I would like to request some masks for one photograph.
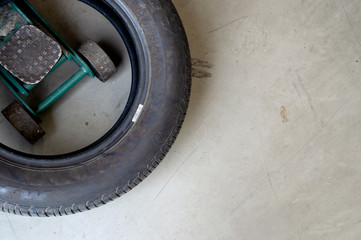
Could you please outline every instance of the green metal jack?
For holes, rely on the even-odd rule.
[[[86,76],[96,77],[105,82],[116,72],[116,68],[114,64],[104,51],[94,42],[90,40],[86,42],[79,48],[77,52],[71,48],[39,14],[26,0],[21,0],[4,5],[0,9],[0,79],[11,91],[18,99],[5,108],[2,112],[5,117],[14,127],[29,143],[33,144],[39,140],[46,132],[39,126],[40,121],[39,114],[46,110],[75,85]],[[79,66],[79,70],[59,87],[35,107],[31,107],[24,99],[30,96],[32,89],[66,61],[73,61]]]

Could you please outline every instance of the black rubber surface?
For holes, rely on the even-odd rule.
[[[92,70],[96,77],[103,82],[106,82],[110,78],[117,72],[116,67],[113,62],[107,54],[98,44],[91,40],[89,40],[82,44],[78,50],[78,52],[82,56],[84,61],[86,61],[88,65]]]
[[[27,111],[18,101],[14,101],[1,112],[4,116],[19,133],[31,144],[33,144],[39,140],[39,139],[45,135],[45,132],[35,120]]]
[[[182,24],[174,7],[170,0],[111,0],[95,1],[83,0],[88,4],[98,10],[112,22],[123,38],[128,49],[133,71],[132,91],[126,109],[114,127],[100,140],[86,148],[70,154],[59,156],[34,156],[20,153],[0,144],[0,206],[2,210],[11,213],[32,216],[55,216],[73,214],[100,206],[119,197],[136,186],[155,169],[165,156],[174,142],[184,120],[190,95],[191,79],[191,72],[189,48]],[[3,4],[10,1],[0,1]]]

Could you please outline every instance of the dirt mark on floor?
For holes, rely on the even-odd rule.
[[[214,65],[204,60],[193,58],[192,61],[192,77],[197,78],[208,78],[212,77],[212,73],[211,73],[208,71],[214,67]]]
[[[287,111],[285,107],[286,106],[281,106],[281,110],[280,113],[282,120],[283,124],[284,123],[290,122],[289,121],[287,114]]]

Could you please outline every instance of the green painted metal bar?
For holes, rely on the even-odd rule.
[[[36,113],[33,110],[21,97],[17,92],[5,78],[1,73],[0,76],[0,80],[4,82],[4,83],[13,93],[17,98],[27,109],[30,113],[34,115],[34,117],[37,117]]]
[[[60,59],[58,61],[56,65],[51,69],[47,75],[48,75],[54,71],[59,67],[65,62],[68,60],[66,56],[62,55]]]
[[[82,68],[86,69],[87,74],[91,77],[93,77],[95,76],[93,72],[89,66],[86,63],[70,46],[52,27],[48,24],[42,16],[38,13],[28,1],[24,0],[22,1],[32,10],[35,15],[42,23],[54,36],[58,42],[62,44],[71,54],[72,56],[72,60],[73,60]]]
[[[68,61],[72,61],[73,60],[73,56],[72,55],[69,51],[64,48],[62,48],[63,54],[68,60]]]
[[[0,72],[7,78],[8,78],[9,81],[18,89],[20,93],[28,97],[29,95],[28,91],[13,77],[13,75],[8,72],[5,68],[0,65]]]
[[[21,28],[23,26],[27,24],[32,24],[31,20],[16,6],[17,5],[13,3],[9,3],[8,7],[10,8],[7,10],[18,13],[25,21],[26,22],[18,22],[19,19],[15,20],[15,24],[12,30],[7,36],[3,37],[1,37],[0,46],[1,46],[7,41],[12,38],[13,34],[12,32],[14,32]],[[0,25],[1,27],[5,26],[3,24],[5,23],[6,25],[6,19],[5,22],[1,22]],[[7,6],[2,6],[5,7]],[[2,20],[4,20],[3,18]]]
[[[22,10],[18,8],[18,7],[15,3],[11,2],[13,3],[9,3],[12,5],[13,9],[19,13],[20,13],[20,14],[29,24],[33,24],[31,20],[26,16]]]
[[[77,72],[58,88],[37,106],[36,114],[38,114],[44,111],[48,108],[57,100],[62,96],[71,88],[78,83],[81,79],[87,75],[88,75],[88,73],[86,69],[81,69]]]
[[[67,61],[67,59],[63,54],[55,66],[51,70],[47,75],[51,73],[57,69],[61,65],[66,61]],[[30,91],[31,90],[36,86],[38,85],[36,84],[31,85],[27,84],[24,84],[23,87],[28,90]]]
[[[33,85],[21,84],[8,72],[4,69],[0,73],[4,73],[1,75],[1,79],[7,86],[15,95],[20,102],[36,117],[40,113],[44,111],[50,107],[53,103],[61,97],[69,90],[75,85],[83,78],[87,75],[93,78],[94,74],[90,67],[87,64],[55,31],[39,14],[26,0],[23,0],[19,6],[12,3],[11,8],[12,6],[13,10],[19,12],[25,19],[29,24],[35,23],[43,26],[62,46],[62,51],[63,53],[57,64],[54,67],[47,75],[51,73],[61,65],[67,60],[75,62],[80,68],[77,72],[41,102],[38,106],[33,109],[22,99],[18,92],[26,96],[29,96],[29,91],[33,89],[37,84]],[[27,11],[32,11],[33,13],[31,20],[24,14],[25,9]],[[18,89],[20,91],[16,91],[14,87]]]
[[[36,84],[31,85],[27,84],[24,84],[23,87],[29,91],[30,91],[35,87],[38,85]]]

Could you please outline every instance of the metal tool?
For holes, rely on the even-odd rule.
[[[86,76],[96,77],[103,81],[108,80],[116,71],[115,65],[105,52],[94,42],[90,40],[86,41],[78,50],[77,52],[71,48],[39,14],[26,0],[8,3],[0,8],[0,79],[11,91],[17,99],[2,111],[3,115],[26,140],[32,144],[38,141],[46,132],[39,125],[40,120],[39,115],[47,109],[82,79]],[[32,89],[66,61],[73,61],[79,66],[79,70],[59,87],[36,106],[32,107],[27,103],[26,98],[30,96]]]

